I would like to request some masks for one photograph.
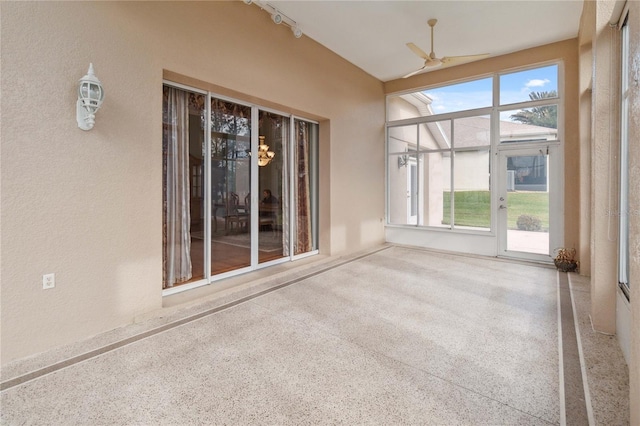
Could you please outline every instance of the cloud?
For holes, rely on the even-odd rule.
[[[492,91],[479,91],[459,92],[455,91],[447,92],[441,90],[436,92],[426,92],[433,100],[432,107],[435,113],[441,113],[454,112],[478,108],[491,107]]]
[[[526,88],[529,88],[538,87],[542,87],[551,82],[550,81],[549,79],[533,79],[524,84]]]

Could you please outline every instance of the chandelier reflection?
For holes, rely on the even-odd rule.
[[[265,136],[259,136],[258,159],[258,165],[262,167],[268,165],[275,156],[275,152],[269,150],[269,146],[265,144]]]

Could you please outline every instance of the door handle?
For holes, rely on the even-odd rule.
[[[507,209],[507,206],[503,205],[501,205],[500,204],[499,209]]]

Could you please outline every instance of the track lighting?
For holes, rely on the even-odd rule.
[[[271,15],[272,19],[275,24],[280,24],[283,22],[283,18],[281,14],[277,12]]]
[[[276,24],[281,24],[283,23],[289,26],[295,38],[302,38],[303,32],[295,21],[288,17],[266,1],[262,0],[243,0],[244,3],[248,5],[256,4],[258,6],[263,10],[266,10],[271,16],[272,21]]]

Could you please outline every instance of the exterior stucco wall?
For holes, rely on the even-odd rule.
[[[593,53],[591,139],[591,290],[592,305],[591,312],[593,325],[596,330],[612,334],[616,332],[615,321],[616,292],[617,284],[617,235],[618,222],[616,213],[617,203],[612,204],[611,200],[617,200],[619,168],[613,158],[618,158],[619,147],[617,127],[619,120],[619,62],[619,32],[609,25],[615,1],[600,1],[595,4],[594,20],[589,20],[594,24],[592,41]]]
[[[640,2],[633,1],[629,2],[630,49],[630,76],[631,92],[629,102],[629,183],[629,199],[630,212],[640,212]],[[640,425],[640,370],[640,217],[636,215],[630,217],[629,224],[630,275],[631,291],[631,337],[629,371],[630,375],[630,425]]]
[[[580,227],[579,231],[580,239],[580,274],[590,276],[591,272],[591,127],[592,117],[591,108],[592,98],[593,56],[592,42],[595,25],[595,2],[584,2],[579,35],[579,133],[580,137],[579,146],[579,155],[580,161],[579,170],[580,184],[579,188],[580,200]]]
[[[308,38],[295,39],[287,27],[273,25],[268,14],[256,7],[235,2],[0,2],[2,106],[1,161],[2,364],[115,328],[162,306],[162,138],[161,133],[162,81],[166,70],[236,91],[248,100],[254,97],[291,108],[320,121],[320,251],[333,254],[357,250],[383,242],[384,194],[384,99],[383,84]],[[85,132],[77,128],[75,117],[76,83],[92,61],[107,95],[93,130]],[[42,291],[42,274],[56,273],[56,289]]]
[[[615,1],[585,1],[580,28],[580,82],[581,186],[581,206],[591,206],[589,214],[583,213],[580,221],[581,235],[590,236],[591,258],[585,258],[581,266],[581,273],[591,276],[591,317],[594,328],[598,331],[616,334],[617,250],[617,210],[618,140],[620,77],[617,71],[620,66],[620,32],[609,25]],[[629,195],[630,199],[629,236],[630,263],[629,280],[631,284],[631,314],[629,324],[622,327],[631,331],[629,345],[630,425],[640,424],[640,404],[633,403],[640,400],[640,304],[638,287],[640,280],[640,222],[633,212],[640,211],[640,79],[640,3],[631,1],[629,5],[629,12],[631,73],[630,77],[631,91],[629,102]],[[627,303],[619,296],[619,303]]]

